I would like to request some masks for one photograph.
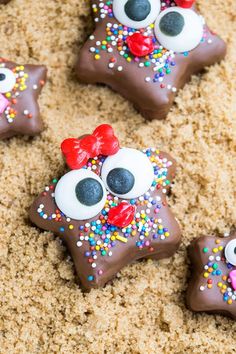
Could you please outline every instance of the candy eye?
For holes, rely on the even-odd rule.
[[[228,262],[233,265],[236,266],[236,239],[234,240],[232,240],[226,245],[225,250],[225,256]]]
[[[125,199],[129,199],[136,198],[142,195],[149,190],[153,182],[154,178],[154,172],[153,167],[150,161],[147,156],[143,153],[137,150],[128,148],[123,148],[116,154],[107,158],[104,163],[101,172],[101,176],[108,190],[113,194],[117,196]]]
[[[65,215],[73,219],[78,220],[85,220],[91,218],[95,216],[101,211],[105,204],[106,198],[106,191],[103,182],[94,172],[83,169],[80,170],[75,170],[71,171],[63,176],[59,181],[56,187],[55,192],[55,200],[58,207]]]
[[[6,93],[11,91],[15,85],[16,83],[16,78],[14,74],[10,69],[4,68],[0,68],[0,93]]]
[[[176,7],[173,8],[169,8],[160,13],[156,21],[155,26],[155,32],[157,39],[162,46],[169,50],[173,50],[175,52],[184,52],[189,51],[193,49],[198,46],[202,38],[203,34],[203,19],[192,10]]]
[[[148,26],[153,23],[156,19],[160,11],[161,5],[160,0],[113,0],[113,9],[114,15],[119,22],[123,25],[136,29],[144,28]]]

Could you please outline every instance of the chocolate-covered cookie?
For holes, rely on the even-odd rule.
[[[198,238],[192,242],[189,249],[190,257],[192,263],[190,281],[189,287],[187,293],[187,304],[190,309],[197,312],[203,311],[211,313],[216,313],[226,315],[236,319],[236,231],[232,231],[230,235],[225,235],[228,237],[221,237],[207,236]]]
[[[53,180],[33,203],[30,212],[30,219],[38,226],[43,229],[52,231],[64,241],[73,259],[76,270],[83,287],[87,290],[103,286],[117,274],[126,265],[138,259],[149,257],[159,259],[172,256],[178,248],[180,241],[180,228],[167,203],[166,194],[175,175],[176,163],[167,153],[162,152],[155,148],[148,148],[142,151],[129,148],[120,148],[118,140],[114,135],[112,128],[108,125],[101,125],[92,134],[79,139],[67,139],[62,144],[62,150],[66,158],[67,163],[72,170],[65,174],[62,178]]]
[[[20,65],[0,57],[0,139],[8,138],[17,135],[28,135],[33,136],[41,132],[43,128],[43,125],[39,115],[39,108],[37,100],[40,93],[45,83],[47,71],[46,67],[42,65]]]
[[[95,30],[83,47],[80,54],[76,69],[77,74],[82,83],[105,83],[131,101],[147,119],[161,119],[165,118],[172,104],[178,89],[182,88],[192,75],[201,71],[205,67],[220,61],[226,54],[226,45],[219,37],[210,31],[201,16],[197,14],[193,6],[194,0],[113,0],[109,1],[99,0],[91,0],[95,26]]]

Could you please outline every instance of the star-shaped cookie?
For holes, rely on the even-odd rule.
[[[199,312],[203,311],[206,312],[226,315],[236,319],[236,232],[234,229],[231,234],[224,237],[204,236],[193,241],[189,248],[190,258],[192,263],[189,287],[187,293],[187,306],[193,311]]]
[[[8,138],[17,135],[28,135],[33,136],[40,133],[43,129],[43,125],[39,115],[38,97],[45,83],[47,71],[46,67],[42,65],[20,65],[0,57],[0,139]]]
[[[132,102],[139,111],[148,119],[164,119],[173,103],[177,91],[189,81],[192,75],[201,72],[205,67],[221,61],[224,57],[226,52],[226,45],[218,36],[210,31],[201,16],[196,13],[193,0],[142,0],[91,0],[95,28],[94,32],[89,38],[81,50],[76,67],[77,74],[81,82],[90,84],[101,83],[106,84]]]
[[[180,228],[167,203],[166,195],[169,190],[175,174],[176,162],[166,153],[162,152],[155,148],[148,148],[142,151],[134,149],[120,147],[111,127],[107,125],[102,125],[97,128],[93,134],[79,139],[69,139],[62,143],[62,149],[68,164],[73,169],[60,179],[54,179],[44,190],[34,202],[30,210],[30,218],[32,222],[42,229],[54,232],[64,241],[73,259],[77,273],[83,288],[87,290],[103,286],[114,277],[123,267],[136,260],[143,258],[150,258],[159,259],[172,256],[178,248],[180,241]]]

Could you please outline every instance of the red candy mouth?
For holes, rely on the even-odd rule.
[[[137,32],[127,38],[126,41],[131,53],[135,56],[138,57],[146,56],[154,51],[154,45],[152,39],[152,37],[145,36],[138,32]]]
[[[175,0],[176,4],[180,7],[185,8],[190,8],[192,7],[196,0]]]
[[[136,209],[135,206],[130,205],[128,202],[121,202],[118,206],[111,208],[108,214],[108,220],[107,220],[109,224],[116,226],[120,228],[123,228],[127,226],[133,221]]]

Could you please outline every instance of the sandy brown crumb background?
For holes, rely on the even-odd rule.
[[[186,247],[193,238],[201,234],[227,233],[236,223],[236,37],[236,0],[198,0],[199,8],[212,28],[228,42],[228,53],[225,61],[207,69],[204,75],[196,77],[177,95],[176,102],[166,121],[146,122],[127,101],[106,87],[80,85],[73,72],[74,64],[80,47],[91,31],[93,25],[88,0],[13,0],[6,6],[0,7],[0,32],[1,55],[21,63],[45,63],[49,69],[49,78],[40,100],[42,116],[46,128],[42,135],[35,138],[15,138],[0,143],[0,353],[6,354],[63,353],[126,353],[151,353],[236,353],[236,322],[220,316],[191,313],[185,308],[184,298],[189,274]],[[178,160],[178,172],[174,188],[169,201],[182,226],[183,241],[179,251],[173,258],[157,262],[147,261],[136,263],[125,268],[111,285],[84,295],[75,282],[74,268],[65,249],[50,232],[43,232],[29,222],[28,209],[34,199],[50,181],[54,177],[60,177],[66,169],[59,148],[61,141],[65,138],[89,132],[102,122],[110,122],[118,134],[122,145],[137,147],[157,146],[171,153]]]

